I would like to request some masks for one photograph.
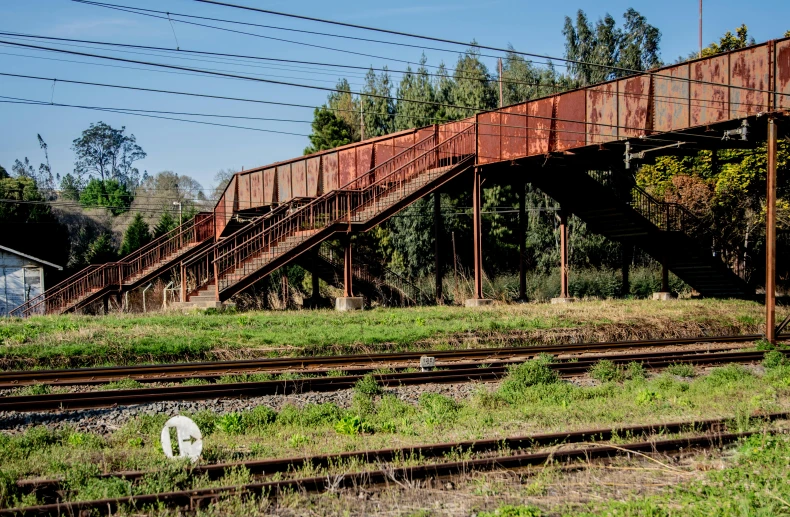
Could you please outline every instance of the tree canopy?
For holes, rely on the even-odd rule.
[[[148,224],[145,222],[141,213],[137,212],[134,216],[131,223],[126,229],[120,249],[120,255],[124,256],[129,254],[147,244],[152,240]]]
[[[87,177],[97,177],[102,181],[110,179],[117,181],[132,189],[136,187],[140,179],[139,170],[133,165],[137,161],[143,159],[147,156],[144,150],[136,143],[136,137],[132,134],[126,134],[126,127],[116,129],[102,122],[90,125],[88,129],[84,130],[81,136],[73,141],[72,148],[76,155],[74,175],[78,180],[83,181]]]
[[[132,193],[127,189],[126,185],[114,179],[101,180],[97,178],[93,178],[88,183],[80,195],[80,203],[85,207],[103,207],[107,208],[115,215],[125,212],[131,204],[132,200]]]

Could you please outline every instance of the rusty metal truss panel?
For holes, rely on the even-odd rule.
[[[617,82],[611,82],[587,89],[587,118],[589,137],[588,144],[600,144],[615,141],[618,137],[618,100]]]
[[[429,126],[422,128],[416,130],[414,138],[415,143],[420,141],[436,133],[436,126]]]
[[[778,92],[774,104],[777,108],[784,109],[790,109],[790,40],[777,41],[774,53],[775,65],[774,75],[775,79],[775,90]]]
[[[390,159],[395,155],[394,146],[395,139],[388,139],[374,144],[374,157],[375,165],[378,165]],[[380,180],[387,172],[383,170],[376,170],[374,181]]]
[[[472,117],[440,125],[438,129],[439,143],[446,141],[458,134],[460,134],[465,129],[475,124],[476,120],[476,117]]]
[[[691,126],[698,126],[716,123],[727,119],[729,115],[729,64],[730,54],[724,54],[695,62],[691,64],[691,78],[695,81],[691,85]]]
[[[359,179],[355,184],[357,188],[363,188],[367,186],[369,182],[369,178],[367,178],[367,174],[374,166],[374,144],[369,144],[356,147],[356,168],[355,179]]]
[[[242,173],[238,175],[238,203],[237,205],[239,210],[243,210],[251,208],[251,197],[250,178],[251,174],[247,173]]]
[[[339,184],[338,152],[327,154],[322,156],[323,193],[327,193],[338,188]]]
[[[730,54],[730,96],[729,100],[730,108],[729,118],[738,119],[764,112],[768,110],[768,91],[770,87],[770,61],[768,44],[744,49]]]
[[[302,160],[291,163],[292,195],[294,198],[307,197],[306,160]]]
[[[264,204],[273,204],[278,202],[276,183],[276,169],[273,168],[263,170],[263,182]]]
[[[654,93],[653,100],[654,111],[652,125],[654,130],[658,132],[666,132],[688,127],[690,122],[689,98],[690,94],[690,84],[688,80],[690,64],[682,64],[659,71],[654,77],[653,89]]]
[[[500,149],[501,153],[500,160],[506,160],[514,159],[527,155],[527,104],[523,103],[501,110],[501,131],[500,129],[501,138]],[[484,132],[487,128],[481,128]]]
[[[317,197],[322,194],[321,189],[320,176],[321,172],[320,168],[321,162],[321,156],[317,157],[314,157],[307,159],[307,170],[306,174],[307,182],[307,197]]]
[[[575,91],[562,95],[556,96],[556,120],[555,127],[556,129],[553,140],[554,144],[553,151],[563,151],[571,148],[584,146],[586,143],[586,95],[584,91]]]
[[[225,210],[225,192],[219,199],[214,211],[214,218],[215,238],[219,239],[226,225]]]
[[[238,175],[234,175],[231,180],[225,194],[225,218],[226,222],[229,221],[233,214],[238,208],[237,198],[238,184]]]
[[[339,171],[338,178],[338,188],[342,188],[355,179],[356,175],[356,150],[353,148],[338,151],[338,167]]]
[[[477,137],[477,164],[485,164],[495,162],[501,160],[501,150],[500,146],[501,132],[500,113],[496,111],[477,114],[477,121],[478,126]]]
[[[549,153],[549,137],[551,132],[554,101],[553,97],[532,101],[527,104],[528,118],[527,124],[528,128],[528,135],[527,139],[528,145],[528,155],[537,155]]]
[[[263,170],[258,170],[250,174],[250,185],[251,207],[256,208],[262,206],[264,203],[263,180]]]
[[[650,115],[652,78],[648,74],[619,80],[617,89],[620,92],[618,122],[620,126],[620,138],[636,138],[648,135],[652,128],[652,119]]]
[[[283,203],[290,201],[293,197],[292,189],[291,164],[290,163],[276,167],[276,176],[278,187],[278,202]]]

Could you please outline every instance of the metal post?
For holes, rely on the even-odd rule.
[[[482,286],[482,245],[481,222],[481,176],[479,168],[475,167],[474,172],[473,197],[473,229],[474,263],[474,273],[475,289],[474,298],[479,300],[483,299]]]
[[[767,196],[766,203],[767,207],[766,226],[766,269],[765,292],[766,318],[766,340],[775,345],[776,340],[775,329],[776,265],[776,206],[777,184],[776,168],[777,154],[777,130],[775,121],[772,116],[768,122],[767,163]]]
[[[568,268],[567,237],[567,213],[561,209],[558,214],[560,219],[560,253],[561,265],[560,269],[561,281],[561,286],[560,298],[570,298],[568,287]]]
[[[525,195],[526,185],[522,184],[519,191],[518,222],[519,227],[518,231],[519,245],[519,292],[518,299],[522,301],[526,301],[526,266],[525,262],[526,248],[526,220],[525,201],[526,203]]]
[[[443,222],[441,214],[441,201],[439,192],[438,191],[433,194],[434,202],[434,234],[435,274],[435,289],[436,303],[440,305],[443,303],[443,288],[442,284],[443,276],[443,271],[441,257],[441,237],[443,233]]]
[[[352,281],[353,277],[352,270],[352,248],[350,235],[347,235],[345,240],[344,265],[344,297],[348,298],[353,297],[353,292]]]

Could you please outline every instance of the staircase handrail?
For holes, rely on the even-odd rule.
[[[100,267],[100,265],[92,264],[82,269],[53,286],[47,289],[43,292],[21,304],[13,309],[8,313],[9,316],[20,316],[26,312],[29,307],[36,305],[48,295],[48,292],[55,292],[67,284],[74,281],[79,277],[86,274],[91,270]],[[18,315],[14,313],[20,312],[21,313]]]
[[[346,221],[351,225],[353,213],[364,207],[392,189],[394,184],[401,186],[412,177],[411,171],[415,170],[423,162],[427,171],[433,163],[437,166],[446,162],[449,166],[461,160],[466,154],[474,153],[474,141],[466,142],[464,138],[474,134],[475,125],[471,125],[443,142],[438,142],[438,135],[436,131],[416,144],[389,160],[372,169],[367,174],[348,183],[352,187],[364,183],[371,177],[375,180],[364,188],[342,189],[334,190],[320,197],[265,229],[259,226],[250,229],[251,236],[242,244],[228,243],[230,248],[216,256],[213,262],[217,270],[216,277],[220,277],[231,269],[237,267],[255,253],[261,252],[300,230],[325,228],[333,224]],[[468,153],[448,152],[442,148],[449,147],[452,151],[460,141],[460,145],[471,147]],[[376,179],[377,172],[384,167],[395,167],[387,173]],[[420,153],[429,141],[433,144]],[[408,157],[404,164],[395,160],[402,161]]]

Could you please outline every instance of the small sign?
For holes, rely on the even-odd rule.
[[[202,435],[197,425],[190,418],[178,415],[172,418],[165,423],[161,433],[161,443],[163,451],[167,457],[172,458],[176,456],[189,458],[192,462],[196,462],[199,458],[202,451]],[[171,442],[171,429],[175,429],[176,433],[178,450],[176,455],[174,455],[173,446]]]
[[[423,372],[427,370],[435,367],[436,362],[435,357],[425,356],[420,357],[420,367]]]

